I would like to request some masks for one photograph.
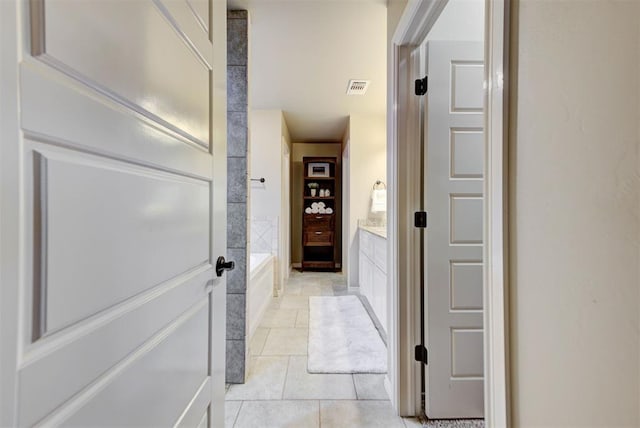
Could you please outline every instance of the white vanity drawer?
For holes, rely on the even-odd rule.
[[[387,261],[387,240],[377,236],[373,237],[372,235],[373,247],[373,260],[376,266],[378,266],[385,274],[387,271],[386,267]]]
[[[373,298],[371,303],[377,318],[382,326],[385,333],[387,333],[387,309],[386,305],[387,301],[387,293],[386,274],[377,267],[373,265],[372,282],[372,289],[371,293]]]
[[[359,243],[360,241],[360,251],[369,258],[373,260],[373,241],[374,237],[370,233],[360,229],[359,232],[360,238]]]

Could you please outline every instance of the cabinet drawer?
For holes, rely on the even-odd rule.
[[[373,266],[372,281],[372,291],[373,299],[372,306],[377,317],[385,333],[387,332],[387,292],[386,275],[377,266]]]
[[[382,270],[382,272],[386,273],[387,255],[387,240],[376,236],[372,237],[373,245],[373,260],[376,265]]]
[[[334,216],[325,214],[304,214],[304,228],[308,230],[326,230],[331,231],[333,228],[333,220]]]
[[[360,239],[359,241],[360,245],[360,249],[365,255],[371,259],[373,259],[373,236],[368,232],[361,229],[359,231]]]
[[[333,232],[329,231],[306,231],[304,234],[303,245],[308,246],[329,246],[333,245]]]
[[[373,272],[374,266],[368,257],[364,256],[361,251],[359,259],[359,276],[358,281],[360,289],[360,294],[366,298],[371,306],[373,307]]]

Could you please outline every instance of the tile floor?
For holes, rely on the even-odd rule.
[[[274,298],[250,344],[249,380],[243,385],[230,385],[226,397],[226,427],[354,427],[392,427],[421,426],[416,421],[404,420],[394,414],[383,385],[384,374],[309,374],[306,369],[307,363],[308,321],[309,314],[308,297],[316,295],[348,295],[342,274],[293,271],[291,275],[283,297]]]
[[[422,427],[421,423],[414,419],[400,418],[394,414],[383,385],[384,374],[311,374],[307,372],[308,319],[309,315],[308,297],[316,295],[344,295],[348,293],[342,274],[293,271],[290,277],[283,296],[273,299],[249,346],[250,359],[248,381],[244,384],[230,385],[226,395],[226,427],[244,428],[325,427],[378,427],[391,428]]]

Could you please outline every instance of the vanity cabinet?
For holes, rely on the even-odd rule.
[[[387,282],[386,265],[387,243],[385,238],[360,227],[359,232],[359,278],[360,294],[366,298],[383,328],[386,334],[388,324],[387,313]]]

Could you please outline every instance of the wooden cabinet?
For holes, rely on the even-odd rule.
[[[317,269],[336,270],[337,248],[336,216],[339,202],[336,198],[336,193],[338,184],[336,180],[336,158],[320,157],[303,157],[303,164],[304,184],[303,188],[302,239],[303,252],[302,269]]]

